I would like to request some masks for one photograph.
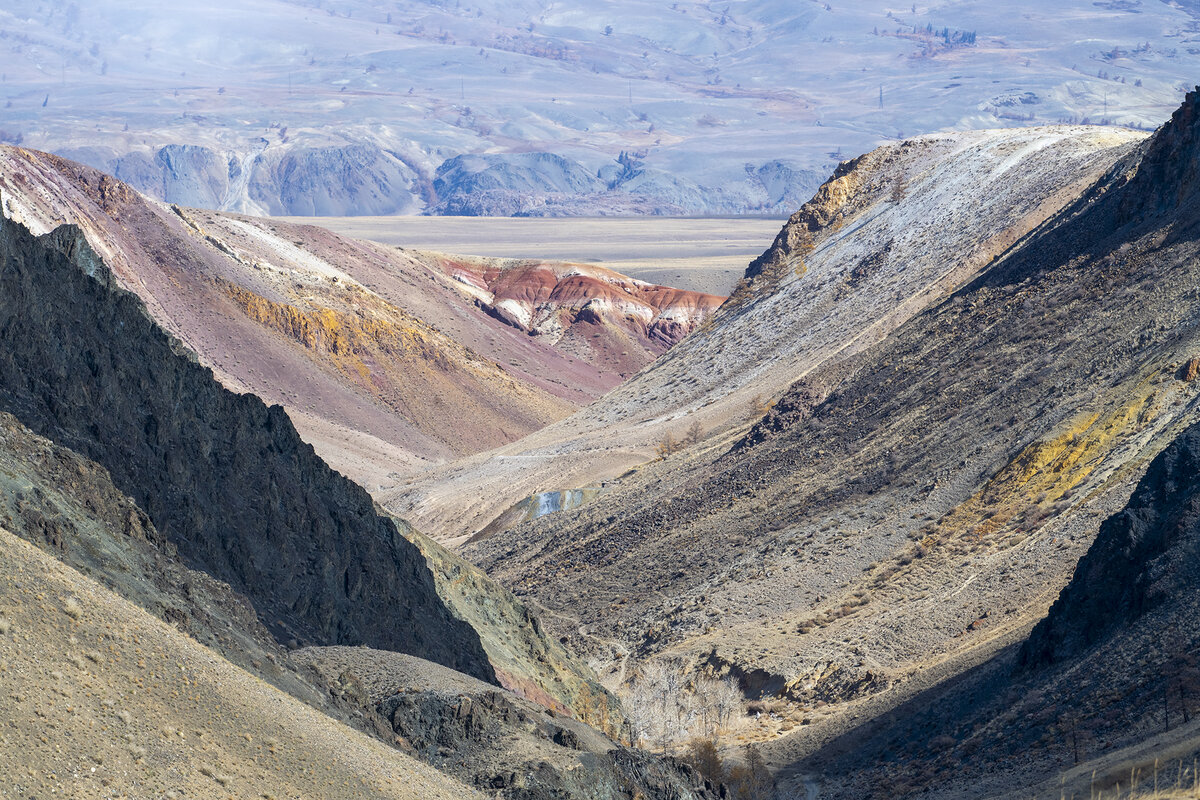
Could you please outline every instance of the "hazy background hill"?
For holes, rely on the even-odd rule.
[[[1199,8],[1147,0],[988,3],[960,0],[891,6],[868,2],[618,2],[454,0],[215,0],[194,6],[133,0],[12,0],[0,8],[0,140],[57,152],[111,172],[149,194],[186,205],[268,214],[732,214],[789,212],[805,201],[837,162],[888,140],[933,131],[1075,121],[1153,127],[1170,114],[1200,61]]]

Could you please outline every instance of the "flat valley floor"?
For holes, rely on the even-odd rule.
[[[469,255],[557,260],[598,264],[641,280],[681,288],[728,296],[750,262],[768,248],[784,223],[784,218],[670,218],[660,217],[548,218],[432,217],[284,217],[288,222],[323,226],[343,235],[408,248]]]

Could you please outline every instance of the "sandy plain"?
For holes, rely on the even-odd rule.
[[[343,235],[406,248],[484,256],[547,259],[598,264],[638,279],[679,288],[728,295],[750,262],[768,248],[785,221],[781,218],[732,217],[728,218],[605,217],[601,218],[393,217],[286,217],[289,222],[322,226]]]

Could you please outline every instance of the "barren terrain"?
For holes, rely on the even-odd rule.
[[[174,629],[6,531],[0,534],[0,670],[4,687],[0,708],[7,725],[0,734],[0,770],[7,778],[1,794],[15,798],[56,794],[84,798],[110,797],[118,794],[161,797],[174,795],[254,797],[405,798],[464,798],[478,795],[438,771],[332,719],[242,671]]]
[[[66,221],[79,224],[127,288],[140,296],[166,329],[186,343],[227,386],[284,406],[325,458],[370,489],[435,463],[507,443],[572,412],[631,375],[703,321],[724,298],[643,283],[595,265],[527,260],[460,257],[347,239],[321,228],[165,205],[142,197],[123,183],[81,165],[34,151],[0,147],[0,191],[5,215],[43,233]]]
[[[787,214],[805,201],[837,162],[885,143],[927,133],[1069,122],[1154,128],[1179,103],[1200,60],[1195,4],[1150,1],[937,0],[917,5],[848,0],[828,3],[769,0],[724,5],[692,0],[660,4],[623,0],[606,3],[477,0],[450,4],[407,0],[386,5],[367,0],[211,0],[202,7],[139,1],[10,0],[0,10],[0,51],[4,58],[0,139],[82,160],[169,202],[255,214],[332,215],[450,214],[495,215]]]
[[[727,302],[712,320],[646,370],[585,409],[518,442],[416,475],[377,493],[388,507],[434,536],[454,543],[477,533],[508,507],[536,492],[597,486],[649,461],[665,435],[681,438],[697,423],[712,447],[723,449],[789,385],[816,368],[843,362],[886,337],[890,331],[970,280],[995,257],[1066,204],[1144,136],[1136,132],[1089,128],[1049,128],[923,137],[880,149],[848,165],[787,225],[769,256],[777,261],[770,272]]]
[[[768,752],[792,793],[818,785],[831,797],[1022,794],[1073,762],[1096,756],[1108,777],[1125,756],[1117,752],[1195,709],[1194,669],[1194,534],[1195,424],[1200,417],[1200,353],[1195,296],[1200,198],[1200,91],[1153,138],[1080,139],[1084,131],[1052,128],[1018,144],[1007,133],[923,138],[875,152],[842,168],[751,268],[753,279],[707,326],[629,383],[537,439],[591,414],[608,416],[610,443],[623,418],[610,404],[668,374],[684,384],[719,370],[696,368],[709,341],[784,321],[801,329],[808,366],[747,431],[733,428],[618,477],[592,502],[571,513],[547,515],[470,543],[463,551],[542,610],[552,627],[620,682],[658,662],[691,676],[729,676],[765,710],[745,737],[774,741]],[[872,327],[838,327],[875,301],[885,312]],[[1186,755],[1195,730],[1184,725],[1161,752]],[[1014,652],[1069,582],[1070,587],[1018,656]],[[1082,160],[1077,181],[1064,180],[1064,152]],[[955,212],[998,220],[967,232]],[[807,327],[795,293],[823,310]],[[922,282],[919,252],[937,266],[935,281]],[[903,319],[891,315],[913,296],[927,299]],[[957,194],[939,208],[935,186]],[[740,362],[729,374],[754,373]]]
[[[485,256],[597,264],[640,280],[724,296],[731,294],[749,263],[760,255],[778,231],[784,218],[680,218],[676,217],[618,218],[407,217],[359,217],[323,217],[318,224],[345,236],[414,249]],[[295,223],[314,220],[284,218]]]

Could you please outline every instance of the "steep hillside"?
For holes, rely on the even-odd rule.
[[[546,608],[558,631],[622,668],[625,656],[670,659],[686,670],[735,676],[746,692],[783,698],[783,719],[760,719],[760,734],[769,738],[804,721],[840,724],[856,713],[855,700],[889,691],[893,701],[924,682],[956,673],[1021,637],[1041,617],[1090,543],[1098,520],[1122,507],[1145,464],[1200,415],[1200,384],[1196,384],[1200,203],[1187,178],[1200,152],[1193,130],[1198,95],[1192,95],[1170,123],[1145,145],[1112,149],[1094,184],[993,262],[985,256],[979,276],[895,327],[883,340],[817,363],[752,430],[727,448],[714,443],[658,462],[616,482],[602,498],[569,515],[550,515],[468,547],[466,553],[516,591]],[[714,326],[781,304],[790,285],[835,289],[843,281],[818,269],[821,251],[867,243],[868,223],[850,217],[845,238],[817,240],[802,276],[794,265],[768,295],[750,289]],[[889,211],[911,236],[919,219],[902,213],[921,185],[910,179],[906,196]],[[702,332],[641,376],[669,369],[705,340]],[[963,213],[996,208],[996,195],[971,186]],[[952,225],[927,245],[966,250]],[[1152,185],[1169,201],[1139,205]],[[818,332],[838,332],[836,308]],[[800,753],[816,735],[804,733],[795,742]],[[1008,163],[1037,164],[1033,151]],[[880,276],[875,259],[859,275]],[[878,283],[863,299],[881,298]]]
[[[137,297],[123,290],[77,228],[66,226],[38,239],[18,224],[0,220],[0,375],[0,404],[24,424],[106,467],[118,488],[133,498],[192,568],[201,569],[251,599],[264,622],[281,641],[370,644],[420,655],[490,680],[495,678],[474,630],[450,614],[437,595],[422,556],[375,508],[366,492],[326,466],[301,439],[280,406],[267,407],[256,396],[232,394],[153,321]]]
[[[4,214],[43,234],[66,220],[80,225],[125,288],[138,294],[159,322],[193,350],[224,384],[284,406],[309,441],[341,471],[373,487],[391,473],[406,474],[426,464],[508,443],[590,401],[639,368],[696,325],[720,302],[720,298],[648,286],[596,267],[477,261],[405,251],[347,240],[320,229],[155,205],[110,177],[62,159],[15,148],[0,148],[0,190]],[[527,302],[544,326],[534,336],[494,311],[491,293],[463,280],[464,274],[483,275],[505,282],[512,303]]]
[[[1142,138],[1138,133],[1090,128],[1049,128],[924,137],[879,149],[842,166],[813,199],[794,215],[755,271],[760,273],[706,324],[639,375],[612,391],[600,402],[517,443],[434,470],[378,494],[387,506],[434,535],[455,541],[480,531],[515,503],[538,492],[597,486],[649,460],[667,436],[682,440],[695,425],[715,445],[724,446],[797,378],[847,359],[884,338],[890,331],[972,279],[998,255],[1070,202]]]
[[[0,767],[10,791],[26,796],[61,794],[74,797],[141,796],[296,796],[342,798],[460,798],[481,796],[434,769],[328,717],[233,666],[182,633],[4,530],[0,534],[0,670],[5,688],[0,707],[7,724],[0,736]]]
[[[652,798],[715,798],[687,768],[623,747],[579,720],[595,721],[627,741],[629,734],[619,706],[600,686],[556,644],[545,639],[527,611],[481,574],[397,522],[405,536],[419,541],[446,604],[478,629],[501,682],[526,698],[420,658],[359,647],[307,648],[289,653],[274,641],[245,599],[205,574],[182,567],[172,546],[128,497],[116,490],[105,469],[29,431],[8,414],[0,414],[0,536],[8,573],[27,594],[24,604],[16,591],[7,603],[0,589],[0,655],[9,632],[19,641],[16,660],[0,658],[10,692],[2,706],[17,738],[4,740],[10,745],[62,725],[44,702],[34,710],[41,728],[28,722],[30,697],[73,696],[77,676],[91,695],[123,674],[106,666],[129,655],[114,648],[88,650],[81,638],[101,592],[92,580],[172,627],[163,651],[136,649],[138,667],[159,682],[152,659],[169,656],[181,670],[194,657],[207,665],[203,672],[230,692],[253,675],[311,706],[303,730],[338,732],[338,719],[485,790],[511,798],[586,797],[626,797],[631,790]],[[221,731],[203,716],[211,704],[162,706],[169,685],[158,683],[136,705],[136,716],[112,698],[101,702],[100,723],[112,716],[112,736],[72,737],[70,757],[99,768],[89,776],[111,791],[128,791],[163,777],[162,758],[174,763],[165,776],[183,786],[255,782],[294,785],[295,752],[284,752],[261,717],[278,693],[263,688],[242,696],[237,732]],[[36,559],[10,541],[9,530],[79,571],[55,570],[68,590],[52,615],[27,620],[31,596],[47,599],[22,576]],[[41,787],[63,777],[47,747],[10,756],[3,768]],[[207,763],[198,751],[213,752],[216,739],[266,740],[252,765],[239,752],[223,753]],[[151,722],[201,737],[190,745],[166,731],[162,748],[152,748],[139,736],[147,713]],[[398,753],[381,756],[393,774],[428,774]],[[129,634],[127,613],[125,630],[107,638],[146,647],[146,631]],[[59,615],[73,631],[64,643],[56,638]],[[90,721],[93,710],[75,706],[69,712]],[[189,646],[173,649],[182,633],[189,637]],[[358,742],[358,732],[334,752]],[[127,749],[132,769],[121,763]],[[454,758],[444,755],[453,741]],[[106,605],[129,605],[113,598]]]
[[[1200,524],[1196,504],[1200,425],[1191,425],[1150,463],[1125,508],[1100,524],[1098,534],[1055,604],[1020,647],[1010,647],[984,666],[931,689],[891,712],[826,744],[794,769],[819,778],[823,797],[892,796],[869,786],[902,786],[909,795],[931,797],[1006,797],[1119,796],[1121,791],[1181,788],[1180,796],[1193,796],[1197,779],[1194,760],[1200,753],[1200,669],[1196,666],[1200,641],[1196,597],[1200,576]]]

